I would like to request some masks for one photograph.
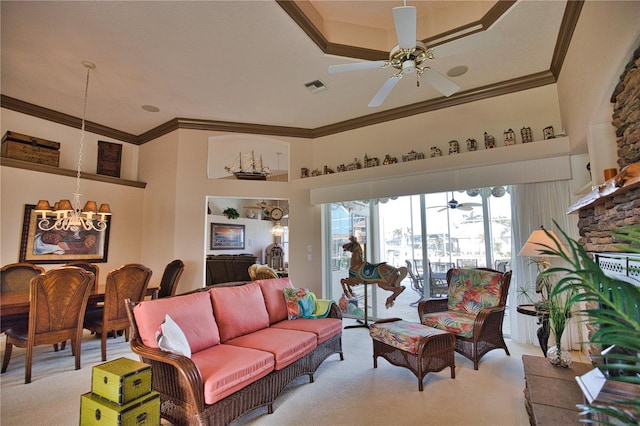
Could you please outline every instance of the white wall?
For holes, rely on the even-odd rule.
[[[5,264],[18,262],[24,204],[36,204],[39,199],[47,199],[52,203],[62,198],[71,199],[76,188],[75,177],[62,176],[2,166],[0,172],[0,263]],[[142,212],[144,189],[88,180],[81,180],[82,202],[92,199],[99,203],[104,202],[109,203],[113,213],[107,263],[100,263],[101,277],[106,277],[106,272],[125,263],[135,263],[140,261],[142,250]],[[80,135],[79,129],[75,129],[4,109],[2,109],[1,131],[3,135],[7,130],[56,141],[61,143],[60,168],[76,169]],[[87,132],[84,143],[85,145],[82,170],[95,174],[97,161],[97,140],[120,142]],[[122,164],[123,175],[136,179],[138,146],[123,143],[124,155],[135,159],[135,167],[131,167],[131,160]],[[154,269],[152,280],[159,279],[158,270]],[[42,265],[47,269],[60,265],[50,264]]]
[[[611,108],[609,100],[622,72],[640,43],[640,1],[585,1],[557,83],[562,120],[571,139],[573,151],[586,153],[587,139],[592,125],[610,124],[611,118],[610,114]],[[616,144],[611,132],[608,139],[601,139],[589,145],[589,150],[593,166],[600,150],[604,153],[609,152],[611,144]],[[602,174],[602,170],[591,169],[594,176]],[[598,134],[601,138],[605,134],[599,130]]]

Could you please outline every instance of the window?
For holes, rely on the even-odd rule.
[[[330,264],[328,296],[337,301],[342,297],[343,290],[340,279],[349,277],[350,253],[343,252],[342,247],[351,235],[355,235],[362,247],[367,261],[371,263],[385,262],[395,267],[411,267],[415,278],[408,274],[402,283],[406,288],[398,297],[394,306],[388,310],[384,307],[386,299],[391,293],[372,286],[368,287],[369,307],[368,312],[374,321],[379,311],[384,317],[395,316],[414,321],[416,314],[416,304],[423,296],[436,297],[444,294],[435,292],[436,283],[429,279],[429,264],[434,279],[441,279],[451,266],[472,267],[508,268],[511,256],[511,219],[510,194],[505,186],[458,191],[417,195],[365,202],[333,203],[328,206]],[[362,307],[362,285],[353,288],[360,298],[352,304]]]

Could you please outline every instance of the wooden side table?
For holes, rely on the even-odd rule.
[[[525,406],[529,415],[531,425],[580,425],[579,416],[579,411],[576,405],[584,403],[583,394],[575,378],[593,369],[591,364],[573,362],[568,368],[556,367],[550,364],[546,358],[534,356],[522,355],[526,384],[524,389],[525,399]]]
[[[543,353],[544,357],[546,357],[548,346],[548,342],[550,334],[549,314],[548,311],[540,310],[536,309],[534,305],[528,304],[522,305],[517,305],[517,312],[529,316],[534,316],[538,318],[539,329],[537,330],[537,334],[540,346]]]

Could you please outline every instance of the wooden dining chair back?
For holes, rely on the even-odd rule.
[[[36,276],[45,273],[45,268],[28,263],[11,263],[3,266],[0,270],[0,281],[1,283],[0,294],[12,292],[29,292],[31,279]]]
[[[53,344],[71,339],[72,351],[75,357],[75,370],[79,369],[81,364],[81,344],[84,315],[93,280],[93,274],[78,267],[64,267],[52,269],[35,277],[30,282],[30,305],[29,318],[27,326],[16,326],[6,330],[6,347],[1,372],[5,372],[11,358],[13,346],[26,348],[25,377],[25,383],[30,383],[34,346]]]
[[[77,261],[79,262],[68,262],[67,265],[70,266],[74,266],[79,267],[85,270],[93,273],[95,278],[95,285],[98,285],[100,283],[99,278],[100,269],[98,265],[93,263],[83,262]]]
[[[155,291],[152,297],[154,299],[173,296],[176,294],[177,286],[185,266],[182,260],[176,259],[166,265],[160,282],[159,289]]]
[[[141,264],[125,264],[109,272],[106,278],[105,297],[102,309],[93,310],[85,315],[84,328],[101,335],[101,346],[102,362],[107,360],[106,353],[107,335],[113,333],[115,338],[117,332],[124,331],[126,342],[129,338],[129,323],[124,302],[125,298],[138,302],[144,298],[152,273],[151,269]]]

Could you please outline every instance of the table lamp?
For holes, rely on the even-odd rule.
[[[551,290],[551,283],[549,277],[540,274],[550,266],[547,257],[559,257],[555,255],[544,254],[541,252],[548,249],[543,246],[548,246],[552,248],[556,248],[556,240],[560,245],[560,251],[566,252],[566,250],[553,231],[545,230],[543,226],[533,231],[521,249],[518,255],[525,257],[531,257],[531,263],[536,264],[538,271],[538,275],[536,279],[536,292],[542,294],[543,301],[547,300]]]

